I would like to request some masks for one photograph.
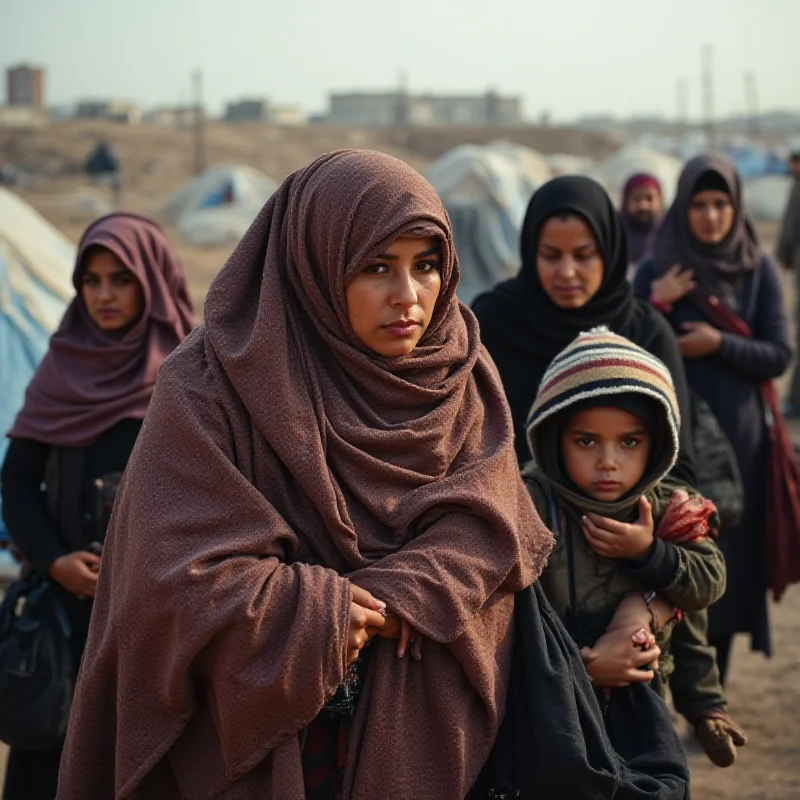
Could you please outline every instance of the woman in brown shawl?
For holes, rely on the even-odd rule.
[[[407,165],[383,154],[343,151],[326,155],[288,177],[260,213],[211,288],[205,307],[206,321],[164,365],[146,424],[120,490],[104,560],[90,639],[94,657],[83,665],[61,775],[59,798],[347,798],[463,798],[490,751],[503,711],[511,642],[512,593],[534,581],[552,544],[516,473],[510,416],[496,371],[480,344],[476,319],[454,296],[459,273],[446,213],[431,186]],[[416,635],[416,661],[386,637],[371,638],[365,681],[346,733],[346,752],[325,787],[311,780],[330,758],[331,699],[365,640],[384,625],[383,636]]]
[[[49,349],[28,388],[25,403],[8,435],[12,438],[2,468],[3,515],[10,534],[29,567],[42,579],[49,579],[70,620],[76,669],[84,649],[97,579],[97,567],[108,520],[107,511],[142,424],[161,363],[190,331],[193,321],[184,272],[169,241],[152,221],[130,214],[113,214],[91,224],[81,240],[73,278],[76,294],[50,344]],[[11,750],[3,797],[7,800],[51,800],[55,796],[61,752],[61,744],[40,751]]]

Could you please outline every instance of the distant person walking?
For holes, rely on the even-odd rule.
[[[779,263],[786,269],[794,271],[796,303],[800,303],[800,149],[796,149],[789,156],[789,168],[794,182],[782,224],[776,253]],[[786,415],[795,418],[800,417],[800,369],[796,364],[786,405]],[[800,325],[798,323],[795,334],[795,355],[800,354]],[[797,305],[796,317],[800,317],[800,305]]]
[[[635,266],[647,255],[651,252],[656,233],[663,213],[663,204],[662,187],[657,177],[649,173],[636,173],[629,178],[623,190],[621,214],[628,240],[630,264]]]
[[[80,243],[73,281],[77,293],[27,391],[25,403],[8,435],[11,439],[2,468],[2,509],[7,528],[30,568],[53,584],[72,625],[72,648],[76,669],[84,652],[106,528],[117,487],[141,428],[160,365],[192,328],[193,318],[184,273],[168,240],[153,222],[135,215],[113,214],[91,224]],[[55,799],[62,745],[39,751],[10,750],[3,800],[51,800]]]
[[[767,564],[765,554],[765,529],[772,524],[767,507],[765,473],[770,438],[760,384],[783,375],[792,359],[778,270],[761,249],[742,202],[741,180],[733,164],[720,155],[705,155],[689,160],[680,178],[677,197],[656,237],[653,258],[642,263],[635,276],[634,291],[663,312],[678,336],[690,387],[706,401],[734,447],[744,487],[744,514],[738,527],[723,530],[718,540],[727,564],[728,588],[722,599],[709,609],[709,642],[716,647],[721,680],[725,682],[733,634],[750,633],[752,649],[771,654],[767,599]],[[708,309],[718,306],[727,314],[734,313],[752,329],[753,339],[720,329]]]

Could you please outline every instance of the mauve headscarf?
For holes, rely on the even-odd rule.
[[[679,180],[676,198],[666,215],[656,236],[653,251],[653,266],[656,277],[662,276],[675,264],[694,271],[694,278],[701,292],[718,297],[735,308],[735,287],[744,276],[758,266],[762,258],[755,230],[744,208],[740,177],[734,165],[721,154],[704,154],[691,159],[684,168]],[[726,185],[735,210],[732,228],[723,241],[716,245],[704,245],[695,238],[689,229],[688,214],[690,204],[699,183],[707,173],[716,174]]]
[[[51,338],[49,348],[27,390],[25,402],[7,436],[33,439],[55,446],[77,447],[90,445],[104,432],[125,418],[143,419],[152,395],[158,370],[165,359],[192,329],[194,322],[184,271],[171,244],[156,224],[149,219],[128,213],[115,213],[97,220],[85,232],[79,245],[73,281],[77,294],[68,307],[58,329]],[[94,247],[107,248],[139,280],[144,296],[144,310],[138,321],[123,334],[103,331],[92,321],[81,295],[81,279],[87,250]]]
[[[536,578],[553,543],[520,481],[512,444],[511,419],[496,370],[479,342],[476,319],[455,297],[458,271],[447,214],[431,186],[410,167],[386,155],[355,150],[327,154],[287,178],[257,217],[211,288],[205,307],[205,321],[163,366],[147,418],[123,480],[106,544],[87,651],[76,693],[58,795],[63,800],[91,797],[290,798],[304,797],[299,732],[316,717],[345,674],[352,582],[369,590],[425,635],[422,662],[396,658],[396,641],[373,639],[366,682],[348,738],[345,798],[462,800],[491,749],[503,713],[512,634],[513,595]],[[345,280],[400,235],[435,236],[442,246],[442,289],[428,331],[411,355],[389,359],[370,352],[354,337],[346,311]]]

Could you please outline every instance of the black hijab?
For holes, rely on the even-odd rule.
[[[560,176],[543,185],[531,198],[521,233],[522,268],[517,276],[498,285],[491,291],[478,296],[473,302],[473,309],[480,323],[482,341],[497,365],[511,409],[516,438],[515,447],[520,465],[531,458],[524,424],[535,397],[543,375],[553,358],[582,332],[603,325],[632,341],[666,363],[672,374],[684,419],[689,419],[688,397],[682,361],[674,336],[668,324],[650,305],[634,298],[626,273],[628,268],[628,247],[620,217],[608,195],[599,183],[585,176]],[[550,300],[539,281],[536,265],[539,233],[544,223],[552,217],[570,213],[579,215],[592,229],[604,262],[604,276],[598,292],[581,308],[572,310],[562,309]],[[681,437],[681,460],[674,474],[690,482],[693,477],[692,446],[686,430]]]
[[[628,249],[620,218],[610,198],[599,183],[585,176],[560,176],[546,183],[533,195],[527,210],[521,234],[521,270],[517,276],[500,284],[474,301],[474,310],[481,319],[484,312],[503,320],[502,329],[514,346],[530,354],[551,359],[582,332],[602,324],[629,338],[628,331],[635,315],[635,302],[626,275],[628,267]],[[562,309],[551,300],[542,287],[536,266],[539,233],[547,219],[563,214],[575,214],[581,217],[592,230],[605,265],[603,280],[599,290],[582,308],[575,310]]]

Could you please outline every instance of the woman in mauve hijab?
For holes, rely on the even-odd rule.
[[[119,479],[128,461],[150,401],[160,365],[193,328],[193,318],[184,272],[169,241],[154,222],[139,216],[119,213],[99,219],[86,230],[80,243],[74,277],[76,293],[28,390],[23,407],[8,435],[11,439],[2,468],[2,505],[5,524],[29,568],[53,583],[72,624],[72,648],[77,666],[84,651],[108,519]],[[55,796],[62,745],[39,751],[11,750],[3,795],[5,800],[51,800]]]

